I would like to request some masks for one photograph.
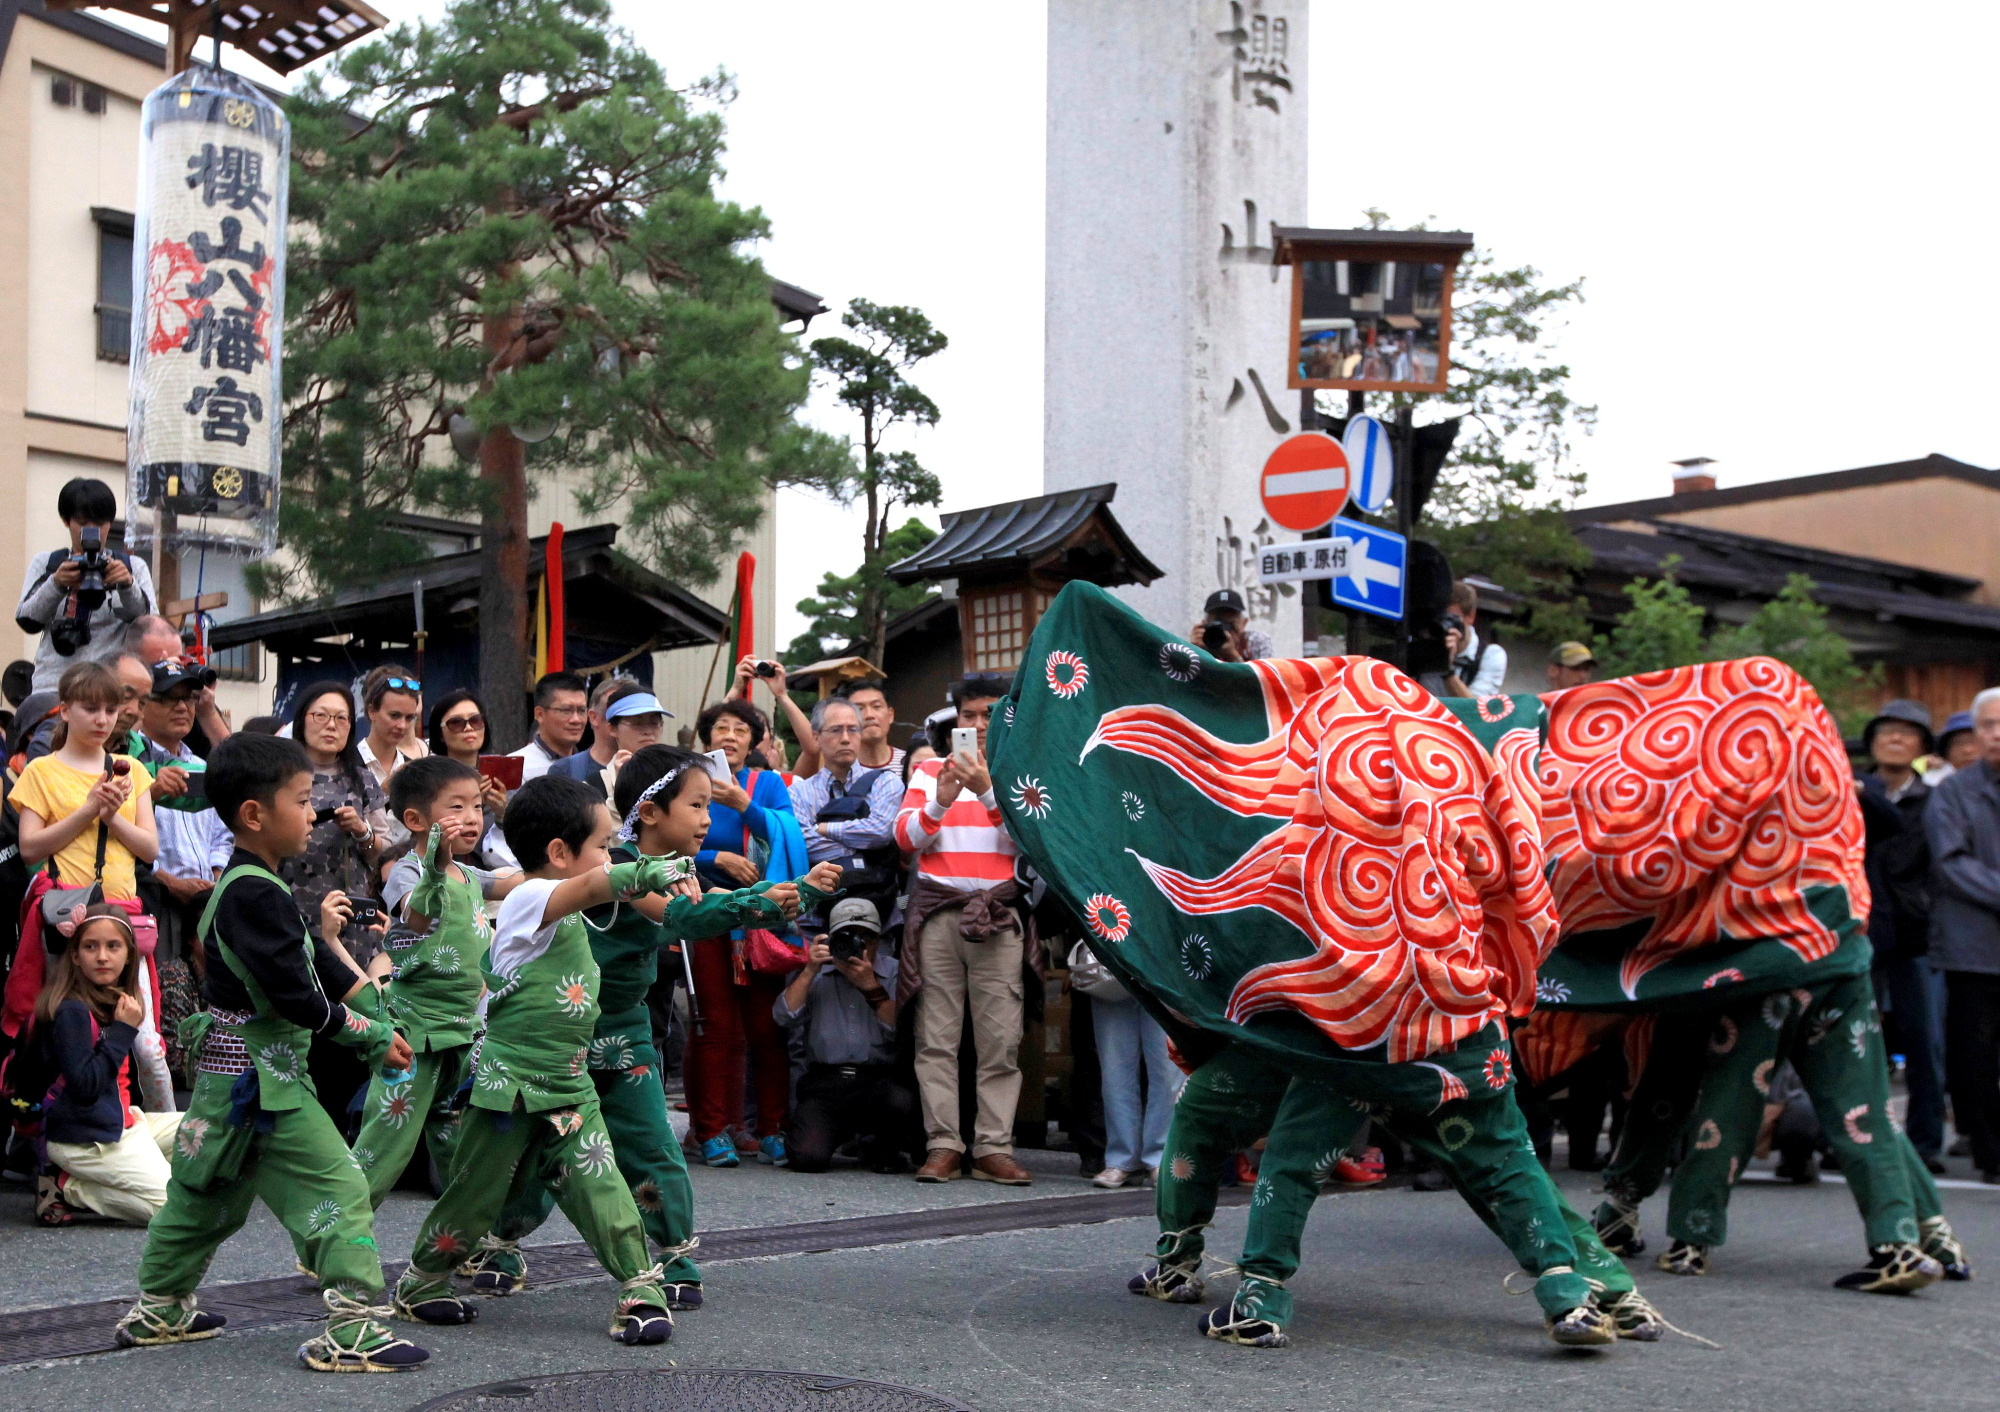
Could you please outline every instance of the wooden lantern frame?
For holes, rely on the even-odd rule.
[[[1440,393],[1447,390],[1453,297],[1457,264],[1474,246],[1470,233],[1353,229],[1275,228],[1273,263],[1293,265],[1288,350],[1288,387],[1295,389],[1320,389],[1374,392]],[[1348,378],[1308,379],[1299,374],[1307,262],[1332,262],[1443,265],[1444,277],[1437,338],[1438,361],[1435,379],[1426,381],[1396,381]]]

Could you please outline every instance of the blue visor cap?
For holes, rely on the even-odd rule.
[[[613,702],[605,711],[606,721],[631,716],[653,714],[672,717],[673,713],[666,710],[654,694],[645,692],[635,692]]]

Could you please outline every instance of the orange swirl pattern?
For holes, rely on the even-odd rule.
[[[1839,939],[1806,908],[1806,891],[1819,885],[1844,887],[1853,913],[1864,917],[1870,900],[1863,870],[1863,831],[1838,730],[1811,686],[1787,666],[1762,657],[1666,670],[1547,694],[1548,738],[1538,766],[1543,848],[1552,865],[1553,896],[1566,934],[1612,927],[1650,918],[1654,924],[1624,960],[1619,979],[1629,997],[1647,972],[1677,955],[1728,937],[1778,940],[1808,963],[1832,953]]]
[[[1494,757],[1416,683],[1380,660],[1352,658],[1256,662],[1272,734],[1257,746],[1229,746],[1164,707],[1127,708],[1104,717],[1088,746],[1129,750],[1165,764],[1212,800],[1243,816],[1274,815],[1290,819],[1215,878],[1197,878],[1143,857],[1138,862],[1175,907],[1194,916],[1261,907],[1298,927],[1313,944],[1307,957],[1252,969],[1234,987],[1227,1015],[1234,1021],[1281,1008],[1301,1013],[1346,1049],[1386,1043],[1391,1062],[1412,1061],[1447,1048],[1502,1014],[1525,1015],[1533,1004],[1536,966],[1556,938],[1556,913],[1542,865],[1539,801],[1532,768],[1534,731],[1511,732]]]

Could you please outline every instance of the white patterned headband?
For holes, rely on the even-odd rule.
[[[701,766],[704,762],[698,760],[683,763],[665,773],[643,791],[623,820],[621,828],[616,837],[619,842],[630,842],[636,840],[641,808],[681,775],[690,769]]]

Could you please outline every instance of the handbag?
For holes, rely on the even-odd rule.
[[[802,945],[768,929],[749,928],[744,931],[740,952],[745,968],[753,974],[782,976],[791,974],[806,965],[806,952]]]
[[[1085,941],[1079,940],[1073,946],[1068,956],[1069,980],[1070,987],[1098,1001],[1112,1002],[1131,1001],[1131,994],[1098,959]]]
[[[51,887],[39,898],[45,949],[50,955],[59,954],[65,941],[82,921],[89,906],[104,901],[102,878],[108,845],[108,824],[101,819],[98,823],[92,883],[84,888]],[[50,856],[47,867],[52,883],[58,880],[56,857]],[[107,776],[111,771],[111,755],[107,750],[105,757]]]

